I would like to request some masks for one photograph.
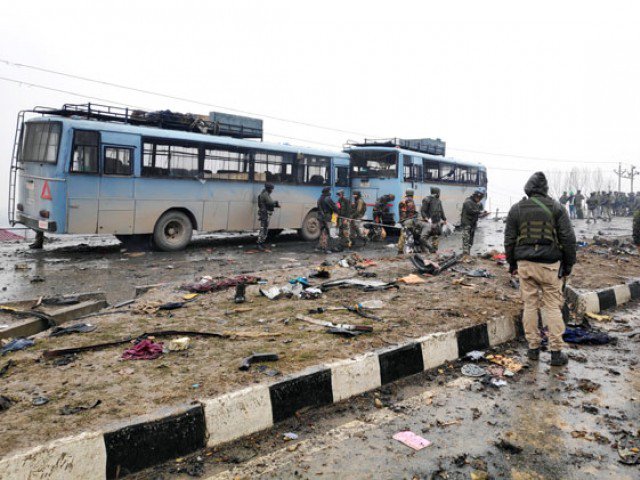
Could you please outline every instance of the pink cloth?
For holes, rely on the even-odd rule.
[[[150,340],[144,339],[137,344],[123,352],[122,359],[127,360],[152,360],[160,357],[163,352],[163,343],[155,343]]]

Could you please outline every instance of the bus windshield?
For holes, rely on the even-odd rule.
[[[370,150],[364,150],[360,151],[354,151],[350,152],[353,176],[361,178],[397,178],[397,170],[398,156],[396,152],[390,152]]]
[[[60,137],[61,125],[57,122],[31,122],[25,124],[25,130],[23,134],[23,142],[20,154],[20,161],[27,162],[56,163]]]

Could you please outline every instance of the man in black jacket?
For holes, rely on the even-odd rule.
[[[507,218],[504,243],[507,260],[512,275],[519,275],[521,293],[524,304],[523,323],[526,338],[529,346],[528,357],[533,360],[539,359],[541,339],[538,327],[538,310],[541,310],[543,322],[548,326],[549,345],[551,352],[551,365],[558,366],[565,365],[568,361],[567,355],[562,352],[563,342],[562,335],[565,329],[561,312],[563,279],[568,277],[576,260],[576,240],[572,225],[565,208],[559,203],[548,196],[548,182],[543,172],[536,172],[530,178],[524,188],[528,198],[520,201],[511,208]]]
[[[320,229],[319,248],[323,250],[326,253],[332,253],[329,249],[330,231],[332,224],[332,216],[339,213],[339,209],[331,197],[331,187],[324,187],[320,196],[317,202],[318,213],[318,217],[320,224]]]

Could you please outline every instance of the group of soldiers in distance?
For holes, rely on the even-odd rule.
[[[346,195],[344,190],[338,190],[336,202],[331,198],[331,187],[325,187],[317,201],[317,215],[320,231],[318,250],[329,253],[333,250],[340,251],[353,246],[360,239],[364,248],[370,240],[383,240],[386,236],[386,228],[395,226],[395,220],[392,208],[396,196],[392,194],[385,194],[378,198],[373,206],[373,219],[365,219],[367,209],[367,205],[360,191],[355,190],[350,197]],[[415,206],[413,189],[407,189],[404,197],[399,203],[400,238],[397,245],[399,254],[413,251],[438,252],[439,240],[447,221],[440,197],[440,188],[432,187],[429,195],[422,200],[420,210]],[[479,218],[488,215],[481,204],[484,195],[483,189],[478,189],[464,202],[461,214],[462,244],[463,254],[469,254],[474,241],[475,232]],[[267,183],[258,198],[258,218],[260,222],[260,230],[258,238],[258,249],[263,250],[267,237],[271,215],[280,205],[270,197],[274,189],[274,184]],[[338,226],[339,244],[330,246],[330,231],[334,223]]]
[[[568,211],[571,219],[587,219],[587,223],[595,222],[599,219],[610,222],[613,216],[623,217],[626,216],[633,216],[634,212],[640,210],[640,191],[636,194],[630,193],[606,191],[593,192],[587,197],[581,193],[579,189],[576,193],[564,191],[558,200]]]

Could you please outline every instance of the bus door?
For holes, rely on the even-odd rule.
[[[104,132],[102,136],[101,151],[101,162],[100,193],[98,205],[98,233],[105,234],[132,234],[134,230],[135,197],[134,170],[135,166],[140,164],[140,147],[139,136],[112,132]]]
[[[99,162],[100,132],[96,131],[74,129],[72,132],[73,142],[68,168],[67,187],[67,233],[97,233],[98,202],[100,189]]]

